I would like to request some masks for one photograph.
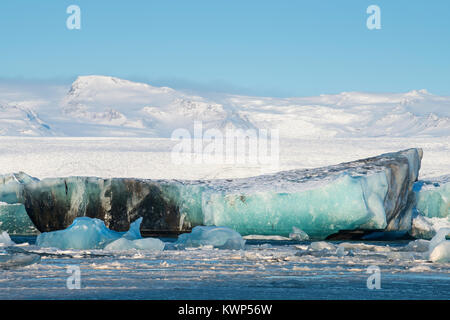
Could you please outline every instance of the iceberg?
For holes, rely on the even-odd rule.
[[[293,225],[302,230],[313,239],[322,239],[341,230],[363,229],[406,230],[411,229],[412,210],[414,199],[412,191],[413,183],[417,180],[422,154],[421,149],[410,149],[401,152],[385,154],[377,157],[322,168],[307,170],[293,170],[251,178],[216,181],[210,183],[209,188],[204,191],[202,197],[202,207],[205,225],[227,226],[243,234],[275,234],[288,237]]]
[[[212,246],[219,249],[226,249],[237,250],[244,249],[245,241],[240,234],[233,230],[225,227],[198,226],[193,228],[191,233],[181,234],[175,244],[176,247],[186,248],[187,247],[193,247]]]
[[[121,178],[105,179],[93,177],[75,177],[43,179],[23,178],[17,196],[16,203],[23,203],[31,220],[40,232],[46,232],[65,229],[78,217],[90,217],[102,220],[108,229],[124,233],[130,226],[130,222],[139,217],[143,218],[140,232],[146,233],[176,233],[189,232],[193,227],[200,226],[228,227],[243,235],[275,235],[288,237],[294,227],[299,228],[312,239],[323,239],[342,230],[410,230],[415,197],[412,189],[419,172],[422,155],[422,149],[410,149],[369,158],[316,169],[284,171],[250,178],[203,180],[152,180]],[[0,183],[0,201],[11,195]]]
[[[139,228],[142,221],[141,217],[131,224],[129,232],[124,233],[111,230],[107,228],[102,220],[85,217],[75,219],[73,223],[67,229],[57,231],[42,233],[37,237],[36,244],[41,247],[52,247],[62,249],[102,249],[111,243],[119,239],[134,240],[140,238]]]
[[[34,182],[39,181],[39,180],[26,174],[23,171],[18,173],[13,173],[0,175],[0,201],[10,204],[21,203],[23,200],[23,189],[26,184]]]
[[[434,262],[450,262],[450,241],[447,240],[440,243],[432,250],[430,254],[429,259]]]
[[[450,216],[450,175],[444,176],[424,181],[419,181],[414,184],[414,191],[416,195],[416,209],[423,215],[430,218],[436,217],[437,218],[445,218]]]
[[[18,203],[8,204],[4,202],[0,202],[0,231],[5,231],[12,235],[34,235],[38,234],[38,231],[32,222],[27,213],[24,206]]]

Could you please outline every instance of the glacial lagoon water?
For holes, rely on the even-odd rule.
[[[36,237],[13,237],[16,247],[41,256],[40,262],[31,265],[0,270],[0,299],[268,299],[272,300],[281,299],[450,299],[450,264],[427,261],[417,247],[408,246],[409,241],[380,242],[321,242],[311,247],[311,242],[263,240],[247,240],[244,250],[221,250],[206,246],[181,250],[171,250],[170,246],[176,239],[162,238],[169,249],[158,251],[129,250],[118,252],[103,250],[64,250],[38,247],[34,245]],[[79,271],[79,290],[76,285],[74,269]],[[375,288],[378,275],[379,289]]]

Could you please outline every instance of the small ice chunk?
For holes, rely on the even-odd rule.
[[[6,231],[5,231],[0,234],[0,246],[11,246],[16,244],[11,240],[11,239],[9,235]]]
[[[12,268],[25,266],[40,262],[41,257],[39,255],[35,254],[14,253],[12,254],[0,254],[0,269],[8,269]]]
[[[346,255],[345,248],[343,246],[339,246],[336,251],[336,255],[340,257],[344,256]]]
[[[439,230],[435,236],[431,239],[429,247],[429,260],[436,262],[450,262],[450,240],[446,240],[446,236],[450,234],[450,228],[444,228]]]
[[[4,202],[0,202],[0,231],[7,231],[11,235],[35,235],[39,233],[27,213],[23,204],[18,203],[10,204]]]
[[[323,241],[320,241],[316,242],[312,242],[310,246],[311,249],[319,251],[322,250],[336,250],[336,248],[333,244]]]
[[[139,228],[143,218],[138,219],[130,225],[130,229],[127,233],[113,231],[107,228],[102,220],[85,217],[80,218],[76,218],[72,224],[66,229],[57,231],[42,233],[37,237],[36,244],[42,247],[52,247],[62,249],[102,249],[111,242],[123,237],[128,240],[133,240],[141,237],[140,235]]]
[[[430,241],[421,239],[420,239],[413,241],[409,242],[406,246],[402,248],[402,251],[423,252],[427,252],[429,249]]]
[[[153,238],[146,238],[134,240],[129,240],[124,237],[114,241],[106,246],[104,250],[126,250],[135,249],[139,250],[158,251],[162,251],[165,245],[161,240]]]
[[[450,228],[441,228],[436,234],[430,241],[429,250],[431,251],[439,244],[444,241],[446,241],[446,236],[450,234]]]
[[[292,239],[285,237],[277,235],[246,235],[248,236],[243,236],[243,239],[248,240],[252,240],[271,241],[288,241]]]
[[[446,240],[438,244],[431,252],[429,256],[429,259],[434,262],[450,262],[450,241]]]
[[[305,241],[309,240],[309,237],[307,233],[300,229],[294,226],[293,229],[292,233],[289,234],[289,238],[292,240],[301,241]]]
[[[416,238],[429,239],[433,238],[436,234],[437,230],[444,228],[450,228],[450,217],[442,218],[434,217],[430,218],[419,214],[413,218],[412,222],[411,235]]]
[[[193,228],[191,233],[181,234],[178,239],[176,243],[177,246],[185,247],[201,247],[210,245],[215,248],[224,249],[228,249],[237,250],[244,249],[245,241],[239,233],[229,228],[225,227],[202,226],[198,226]]]

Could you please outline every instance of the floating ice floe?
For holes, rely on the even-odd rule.
[[[188,231],[194,226],[226,226],[243,235],[275,235],[288,237],[294,225],[313,239],[321,240],[341,230],[410,230],[414,202],[413,185],[417,179],[422,155],[422,149],[409,149],[379,156],[316,169],[286,171],[249,178],[188,181],[174,180],[152,180],[121,178],[107,179],[91,177],[74,177],[45,179],[40,181],[32,179],[21,184],[19,195],[0,189],[0,201],[23,203],[29,216],[41,232],[65,229],[75,216],[93,216],[103,219],[108,216],[108,227],[114,230],[123,230],[135,216],[144,217],[143,229],[168,232]]]
[[[102,220],[85,217],[75,219],[71,225],[67,229],[63,230],[42,233],[37,237],[36,244],[42,247],[52,247],[62,249],[103,249],[109,244],[119,239],[134,240],[141,238],[139,229],[143,218],[138,219],[132,223],[128,232],[118,232],[108,229]]]
[[[12,241],[8,233],[4,231],[5,232],[0,233],[0,269],[9,269],[17,267],[25,266],[30,265],[36,263],[40,261],[40,256],[36,254],[29,253],[23,249],[12,250],[16,244]]]
[[[215,248],[224,249],[228,249],[237,250],[244,249],[245,241],[239,233],[229,228],[224,227],[198,226],[193,228],[191,233],[181,234],[178,239],[175,245],[179,247],[196,247],[211,246]]]
[[[40,256],[36,254],[32,254],[14,253],[13,254],[3,253],[0,252],[0,269],[8,269],[20,267],[29,265],[37,263],[41,260]]]
[[[323,241],[316,241],[318,242],[313,242],[310,244],[310,248],[313,250],[319,251],[322,250],[336,250],[336,246],[331,243]]]

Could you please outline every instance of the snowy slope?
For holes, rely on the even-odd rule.
[[[185,128],[190,129],[195,121],[202,121],[205,128],[215,128],[219,129],[232,128],[240,128],[244,129],[251,128],[252,124],[243,118],[230,107],[226,107],[222,104],[199,96],[188,95],[166,87],[154,87],[147,84],[133,82],[116,78],[101,76],[87,76],[78,78],[72,85],[70,90],[62,102],[62,112],[79,123],[81,127],[85,124],[94,124],[110,126],[136,132],[145,135],[170,137],[172,131],[178,128]]]
[[[40,119],[39,117],[33,109],[23,104],[6,104],[4,105],[0,104],[0,135],[7,136],[51,136],[55,134],[50,126]]]
[[[9,136],[85,136],[108,137],[169,137],[176,128],[186,128],[192,132],[194,121],[202,121],[204,129],[213,128],[223,130],[227,128],[247,129],[251,128],[280,129],[280,137],[297,138],[370,137],[433,137],[450,135],[450,97],[436,96],[424,90],[402,93],[380,94],[353,92],[345,92],[334,95],[322,95],[314,97],[286,98],[255,97],[223,94],[210,97],[190,94],[165,87],[158,87],[107,76],[81,76],[76,79],[62,96],[59,88],[54,90],[54,96],[50,98],[47,91],[45,96],[34,96],[35,101],[30,101],[28,92],[24,89],[22,101],[16,91],[12,99],[4,89],[0,88],[0,135]]]

